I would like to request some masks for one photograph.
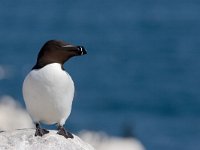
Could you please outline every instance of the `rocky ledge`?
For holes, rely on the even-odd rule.
[[[16,130],[12,131],[0,132],[0,150],[47,150],[53,150],[57,149],[62,150],[95,150],[92,146],[82,141],[79,137],[74,135],[74,138],[72,139],[67,139],[55,133],[57,132],[53,130],[51,130],[49,134],[47,134],[42,137],[37,136],[37,137],[34,136],[35,130],[36,129],[23,129],[21,130]]]

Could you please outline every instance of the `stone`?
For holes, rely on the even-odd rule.
[[[57,134],[57,131],[51,130],[50,129],[50,133],[45,135],[41,137],[39,136],[35,136],[35,129],[19,129],[21,130],[16,130],[10,131],[0,132],[0,150],[47,150],[57,150],[55,149],[62,150],[95,150],[92,146],[82,141],[78,136],[74,135],[74,138],[72,139],[66,139],[66,138],[62,136]]]

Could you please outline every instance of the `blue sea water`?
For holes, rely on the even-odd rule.
[[[88,49],[88,54],[83,57],[79,57],[73,58],[65,65],[65,69],[71,74],[76,86],[76,92],[71,115],[66,124],[71,131],[77,132],[83,129],[98,131],[104,131],[111,135],[122,136],[125,127],[132,128],[133,133],[144,145],[149,150],[200,150],[200,93],[200,1],[194,0],[175,0],[171,1],[165,0],[103,0],[99,1],[95,0],[91,1],[53,0],[34,1],[28,0],[11,1],[1,0],[0,5],[0,65],[7,69],[7,75],[5,79],[0,80],[0,95],[10,95],[16,99],[24,106],[21,90],[23,80],[34,64],[39,50],[45,41],[52,39],[61,39],[79,45],[83,45]]]

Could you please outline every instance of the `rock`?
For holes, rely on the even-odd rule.
[[[37,137],[34,136],[35,130],[36,129],[24,129],[20,130],[16,130],[10,131],[0,132],[0,150],[47,150],[53,150],[57,149],[62,150],[94,150],[94,148],[88,144],[82,141],[79,137],[74,135],[74,139],[67,139],[60,135],[56,134],[57,131],[51,130],[50,129],[50,133],[45,135],[42,137],[37,136]]]
[[[131,137],[127,138],[119,137],[115,137],[109,136],[105,133],[101,132],[93,132],[87,131],[83,131],[79,133],[79,137],[81,137],[85,141],[93,146],[98,150],[145,150],[145,148],[140,141],[135,138]]]
[[[75,150],[79,149],[84,150],[88,150],[95,149],[88,145],[87,143],[91,144],[93,146],[98,150],[123,150],[121,149],[128,150],[146,150],[142,144],[138,139],[134,138],[128,138],[116,137],[110,136],[105,133],[99,132],[86,131],[82,131],[78,134],[79,138],[75,135],[75,139],[66,139],[63,137],[56,134],[57,131],[51,131],[51,133],[46,135],[43,137],[35,137],[34,134],[35,130],[26,128],[34,128],[35,126],[32,121],[29,115],[24,108],[19,105],[15,99],[7,95],[0,97],[0,144],[0,150],[30,150],[57,149]],[[25,129],[23,130],[15,130],[17,129]],[[84,143],[81,139],[83,139],[86,143]],[[2,131],[7,131],[5,132],[1,132]]]
[[[32,121],[31,118],[24,108],[23,108],[18,104],[16,100],[9,96],[5,95],[5,96],[0,97],[0,131],[15,130],[15,129],[28,128],[34,128],[35,126]]]

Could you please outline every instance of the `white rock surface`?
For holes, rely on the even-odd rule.
[[[49,134],[47,134],[42,137],[37,136],[37,137],[34,136],[35,130],[36,129],[24,129],[22,130],[17,130],[2,132],[0,132],[0,150],[94,150],[94,148],[88,144],[84,142],[78,137],[74,135],[74,139],[67,139],[60,135],[56,134],[56,131],[51,130]]]
[[[0,133],[0,150],[33,150],[31,149],[37,150],[56,149],[77,150],[77,148],[84,150],[88,150],[84,147],[88,148],[93,149],[87,144],[82,141],[77,137],[73,140],[69,139],[68,140],[55,134],[56,131],[51,131],[51,133],[42,137],[35,137],[34,134],[35,131],[33,129],[19,130],[14,130],[16,129],[31,128],[35,127],[29,115],[24,108],[20,107],[20,106],[15,99],[9,96],[2,96],[0,99],[0,131],[7,131]],[[105,133],[99,132],[86,131],[82,131],[77,135],[86,142],[94,146],[96,150],[145,150],[145,149],[141,142],[135,138],[128,138],[116,137],[110,136]],[[71,147],[74,142],[75,147]],[[78,148],[76,144],[79,144]]]
[[[26,110],[21,107],[20,106],[12,97],[8,96],[3,96],[1,97],[0,98],[0,131],[3,130],[3,131],[7,130],[11,130],[25,128],[33,128],[35,127],[29,115],[26,111]]]
[[[115,137],[109,136],[107,134],[99,132],[100,133],[96,132],[87,131],[83,131],[79,133],[79,137],[80,137],[85,141],[93,146],[98,150],[145,150],[145,148],[140,141],[135,138],[130,137],[130,138]]]

